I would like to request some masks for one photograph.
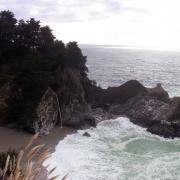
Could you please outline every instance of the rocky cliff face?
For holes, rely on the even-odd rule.
[[[137,95],[142,94],[147,92],[147,89],[137,81],[130,81],[118,87],[113,87],[106,89],[102,89],[95,86],[91,89],[87,89],[86,85],[89,80],[87,79],[83,79],[81,74],[78,70],[67,68],[61,75],[62,86],[55,91],[50,88],[47,89],[41,99],[36,109],[36,117],[33,121],[33,125],[30,125],[30,129],[34,132],[38,132],[41,134],[48,134],[54,126],[58,125],[69,126],[79,129],[88,128],[92,126],[96,126],[96,123],[103,119],[99,116],[106,117],[112,117],[109,112],[106,112],[111,105],[125,102],[129,99],[134,97]],[[101,108],[95,110],[90,107],[94,107],[95,104]],[[95,90],[94,89],[98,90],[98,97]],[[101,111],[104,112],[102,116]]]
[[[80,71],[76,70],[72,70],[71,68],[67,68],[65,72],[64,73],[63,81],[66,82],[72,82],[70,83],[64,83],[64,86],[60,88],[57,92],[60,103],[61,108],[62,124],[68,126],[74,127],[79,129],[92,126],[95,126],[96,124],[95,120],[93,116],[91,116],[91,107],[87,102],[85,97],[85,93],[83,83],[83,78]]]
[[[36,111],[37,117],[34,121],[32,128],[35,132],[39,132],[41,134],[48,134],[54,126],[58,125],[61,126],[70,126],[77,129],[88,128],[96,125],[96,120],[91,114],[91,107],[87,102],[85,98],[85,94],[82,81],[82,77],[80,71],[71,68],[67,68],[62,74],[61,80],[62,82],[62,86],[56,90],[56,92],[49,88],[47,90],[44,94],[38,106]]]
[[[129,81],[118,87],[112,87],[105,89],[98,87],[90,82],[88,78],[83,78],[80,71],[68,68],[61,74],[61,78],[62,85],[56,90],[49,88],[45,91],[35,109],[35,116],[31,124],[28,124],[28,129],[34,132],[38,132],[41,134],[48,134],[56,125],[69,126],[79,129],[95,126],[99,121],[122,115],[129,117],[132,122],[147,128],[148,131],[166,137],[180,137],[180,98],[177,97],[170,99],[168,94],[159,84],[154,88],[147,88],[135,80]],[[6,115],[6,109],[13,93],[10,84],[5,84],[0,90],[0,115],[2,120]]]
[[[38,106],[36,111],[37,115],[37,118],[34,119],[32,126],[32,128],[35,133],[39,132],[41,134],[48,134],[54,127],[58,122],[58,113],[59,115],[58,108],[59,110],[58,104],[58,100],[56,95],[54,91],[50,88],[48,88],[42,98]]]

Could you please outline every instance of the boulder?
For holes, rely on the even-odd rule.
[[[54,91],[50,88],[48,88],[41,99],[41,100],[38,106],[36,111],[37,115],[37,118],[34,120],[32,129],[36,134],[37,132],[40,133],[42,135],[47,135],[54,127],[58,122],[58,106],[57,97]]]
[[[73,112],[71,115],[71,118],[66,120],[67,121],[63,123],[67,126],[70,126],[74,128],[81,129],[86,129],[91,127],[95,127],[96,125],[96,120],[91,114],[75,111],[77,112]]]
[[[96,119],[97,123],[102,121],[105,120],[111,119],[115,117],[113,116],[116,114],[113,114],[107,111],[103,108],[94,108],[96,109],[92,109],[92,113],[93,115]]]
[[[77,99],[73,99],[70,103],[61,107],[62,117],[62,121],[63,125],[68,126],[70,126],[78,129],[82,129],[93,126],[96,126],[96,120],[92,114],[92,112],[91,108],[87,103],[83,102],[81,102]]]
[[[86,132],[82,135],[86,137],[91,137],[91,135],[87,132]]]
[[[171,99],[169,103],[169,107],[167,116],[169,117],[167,117],[169,121],[176,121],[180,122],[180,97],[175,97]]]
[[[164,90],[160,83],[158,83],[156,87],[152,88],[147,88],[148,92],[148,96],[149,95],[153,97],[155,97],[159,100],[165,102],[169,102],[170,99],[169,96],[168,92]]]
[[[169,108],[169,105],[166,103],[157,99],[157,98],[151,96],[145,95],[139,95],[135,97],[128,100],[123,106],[122,111],[121,109],[121,114],[125,115],[130,118],[131,121],[135,123],[144,127],[149,127],[153,125],[154,124],[161,124],[162,121],[166,121],[167,119],[167,112]]]
[[[170,125],[160,124],[155,124],[157,125],[153,125],[146,130],[154,134],[156,134],[160,136],[162,136],[166,138],[174,138],[176,135],[177,137],[175,129]]]

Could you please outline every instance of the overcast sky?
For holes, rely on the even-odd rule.
[[[66,42],[71,41],[78,41],[81,45],[82,43],[89,44],[110,44],[136,46],[148,46],[166,48],[180,48],[180,0],[0,0],[0,9],[3,10],[8,9],[13,11],[17,18],[27,19],[34,16],[37,20],[41,20],[42,24],[47,24],[52,28],[57,38]]]

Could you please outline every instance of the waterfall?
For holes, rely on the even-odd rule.
[[[62,118],[60,105],[58,97],[56,93],[54,92],[56,99],[58,107],[59,116],[60,120],[60,126],[62,129]]]

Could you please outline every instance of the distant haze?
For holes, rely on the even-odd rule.
[[[132,46],[157,47],[156,48],[176,49],[180,47],[180,1],[178,0],[37,0],[0,0],[0,10],[6,10],[8,9],[14,12],[17,18],[27,19],[31,17],[41,20],[42,24],[48,24],[53,29],[55,34],[58,39],[61,39],[66,42],[71,41],[77,41],[81,44],[108,44]]]

